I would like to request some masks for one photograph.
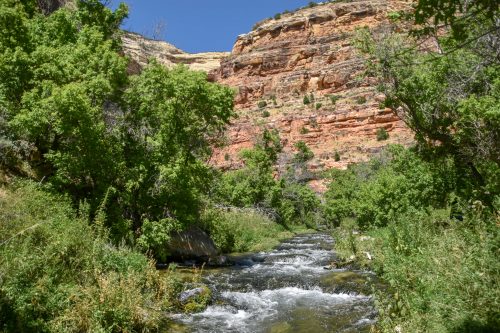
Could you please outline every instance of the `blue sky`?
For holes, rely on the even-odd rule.
[[[154,27],[161,23],[165,24],[161,38],[188,52],[225,51],[230,51],[238,35],[249,31],[256,22],[287,9],[291,10],[308,4],[311,0],[127,0],[123,1],[112,0],[112,6],[116,7],[118,3],[123,2],[129,5],[129,18],[122,24],[124,29],[151,36],[154,32]]]

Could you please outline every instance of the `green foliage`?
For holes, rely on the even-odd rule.
[[[493,332],[499,324],[497,303],[500,297],[498,268],[498,243],[500,235],[492,217],[484,216],[476,208],[467,211],[462,222],[449,219],[449,210],[432,210],[428,212],[415,210],[399,216],[386,228],[371,230],[368,235],[358,236],[344,237],[338,244],[340,251],[347,256],[354,254],[362,263],[369,264],[389,285],[388,291],[377,291],[375,302],[380,314],[378,326],[381,332],[394,332],[396,327],[409,332]],[[366,252],[371,254],[373,261],[366,260]]]
[[[245,163],[245,167],[241,169],[224,173],[216,184],[214,191],[215,195],[214,201],[227,206],[258,209],[276,221],[286,225],[303,224],[314,226],[321,218],[320,203],[315,193],[308,186],[283,179],[275,179],[274,170],[274,164],[277,160],[278,154],[281,150],[281,144],[276,132],[265,130],[261,141],[253,149],[242,151],[241,155]],[[298,144],[299,153],[295,157],[297,163],[302,163],[310,159],[314,156],[308,147],[303,142]]]
[[[335,95],[329,95],[329,98],[333,106],[334,104],[335,106],[336,102],[341,98],[339,96]]]
[[[88,207],[84,204],[80,210],[81,216],[75,216],[69,200],[44,192],[34,183],[18,183],[14,187],[0,189],[0,269],[1,273],[0,288],[0,330],[7,332],[80,332],[84,331],[103,332],[114,332],[118,330],[150,332],[156,331],[162,323],[162,312],[174,308],[181,284],[172,273],[160,275],[146,257],[124,246],[115,247],[107,241],[107,230],[101,226],[106,216],[100,213],[93,227],[88,225],[86,214]]]
[[[377,141],[383,141],[388,139],[389,138],[389,134],[386,129],[382,127],[382,128],[377,129],[376,135],[377,139]]]
[[[183,223],[194,222],[197,218],[198,204],[213,171],[205,163],[216,140],[233,114],[233,92],[228,88],[207,82],[205,74],[190,71],[183,67],[168,70],[154,61],[138,75],[129,77],[127,73],[127,59],[119,53],[121,46],[119,26],[128,13],[126,7],[121,5],[113,12],[97,0],[77,1],[75,8],[63,7],[49,15],[38,13],[38,1],[6,2],[0,2],[0,15],[8,24],[0,25],[0,161],[2,168],[46,182],[55,190],[69,194],[76,205],[81,200],[87,200],[93,217],[104,197],[109,194],[104,208],[110,218],[106,222],[115,241],[132,241],[134,233],[138,235],[143,220],[161,225],[165,218],[174,218]]]
[[[408,125],[414,132],[420,154],[429,160],[438,157],[448,156],[454,160],[457,172],[461,173],[459,188],[461,195],[473,196],[486,203],[491,209],[493,205],[491,193],[499,193],[498,178],[500,167],[499,133],[500,95],[500,68],[494,59],[497,55],[486,41],[493,37],[493,32],[483,31],[495,27],[494,23],[481,20],[481,14],[477,13],[477,20],[469,23],[465,32],[475,37],[464,44],[454,35],[445,35],[439,38],[440,52],[419,53],[413,41],[395,33],[379,41],[366,30],[360,33],[360,49],[372,55],[370,66],[380,77],[386,97],[385,105],[395,111]]]
[[[258,102],[258,107],[261,109],[266,107],[267,106],[267,102],[263,100],[262,100]]]
[[[334,155],[334,159],[336,162],[340,161],[341,158],[339,153],[337,150]]]
[[[202,286],[202,292],[198,294],[194,297],[187,303],[183,305],[183,309],[185,313],[194,313],[203,311],[208,305],[211,299],[212,295],[211,290],[206,286]]]
[[[421,161],[414,152],[405,149],[399,146],[390,146],[388,152],[380,157],[366,164],[351,166],[345,171],[332,171],[331,175],[333,179],[328,190],[325,194],[327,219],[334,225],[338,225],[342,219],[349,217],[356,218],[361,228],[367,228],[371,226],[384,226],[398,216],[414,208],[425,208],[432,205],[438,207],[445,202],[447,192],[454,185],[452,177],[453,169],[446,160],[439,166]]]
[[[274,15],[274,19],[277,20],[281,19],[281,13],[278,13]]]
[[[399,20],[401,18],[402,14],[399,12],[393,11],[388,13],[387,12],[387,16],[391,21],[395,22]]]
[[[262,117],[266,118],[270,116],[270,112],[266,110],[265,109],[262,113]]]
[[[460,41],[465,40],[471,36],[469,26],[478,24],[487,29],[498,17],[499,5],[497,1],[487,0],[475,0],[466,6],[459,0],[447,0],[443,1],[433,0],[418,0],[415,6],[413,18],[419,29],[416,29],[412,32],[417,35],[422,35],[432,34],[435,30],[435,26],[443,24],[449,27],[454,38]],[[428,24],[430,20],[434,26]]]
[[[293,236],[293,234],[281,225],[276,223],[268,217],[252,209],[235,209],[228,211],[213,209],[206,210],[202,218],[202,222],[219,249],[225,253],[242,252],[251,252],[268,250],[279,244],[279,241]]]
[[[308,8],[312,8],[317,6],[317,3],[312,1],[310,1],[307,6]]]
[[[125,191],[124,196],[126,206],[135,207],[137,211],[133,214],[147,217],[151,220],[160,220],[166,216],[174,216],[182,222],[195,221],[201,194],[206,187],[206,183],[211,177],[211,170],[204,162],[211,150],[209,138],[217,136],[224,128],[233,114],[232,107],[233,94],[230,89],[209,83],[204,73],[191,71],[181,66],[169,71],[159,64],[153,63],[138,76],[132,78],[130,86],[124,96],[126,107],[124,127],[126,145],[128,154],[123,156],[125,165],[130,166],[125,169],[126,182],[121,185]]]
[[[354,255],[358,263],[374,269],[390,286],[389,290],[376,292],[376,305],[380,315],[378,327],[382,332],[392,332],[396,329],[412,332],[454,332],[489,331],[498,326],[498,312],[495,305],[500,297],[498,286],[498,247],[499,233],[495,222],[497,218],[482,202],[468,198],[458,198],[454,192],[460,176],[450,158],[425,162],[415,152],[393,145],[389,150],[389,155],[382,155],[366,164],[351,166],[347,171],[331,171],[333,180],[325,196],[326,203],[325,214],[330,223],[339,226],[337,248],[339,254],[346,259]],[[359,231],[366,232],[363,236]]]
[[[180,227],[177,221],[173,219],[166,218],[158,221],[150,221],[145,218],[141,227],[141,236],[137,240],[137,245],[145,252],[152,251],[161,261],[165,262],[168,254],[166,251],[166,245],[170,238],[172,232],[179,229]]]
[[[356,103],[359,104],[365,104],[367,100],[365,96],[360,96],[356,98]]]
[[[303,126],[303,128],[302,126],[299,132],[300,134],[305,135],[303,134],[307,134],[309,133],[309,129]]]
[[[295,154],[294,159],[294,161],[299,162],[305,162],[311,160],[314,156],[314,154],[304,141],[297,141],[294,145],[294,147],[299,151]]]
[[[310,104],[311,102],[311,101],[308,95],[305,95],[303,98],[303,104],[306,105]]]
[[[315,110],[319,110],[322,106],[322,103],[318,103],[320,102],[316,103],[315,108],[317,109]]]

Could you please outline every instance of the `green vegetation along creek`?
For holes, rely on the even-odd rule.
[[[123,56],[120,25],[129,13],[123,3],[114,12],[97,0],[0,0],[0,332],[162,332],[167,331],[242,332],[497,332],[500,325],[500,114],[499,5],[497,1],[419,0],[407,11],[386,13],[392,23],[383,32],[357,28],[353,42],[367,61],[365,74],[379,83],[377,89],[387,97],[379,106],[393,110],[415,134],[413,146],[387,146],[369,160],[340,170],[312,172],[307,165],[315,156],[304,140],[295,142],[291,152],[284,151],[278,130],[262,127],[253,147],[240,151],[241,169],[226,171],[215,169],[209,162],[213,150],[225,143],[224,133],[235,115],[233,89],[208,81],[206,73],[191,71],[182,65],[169,70],[153,60],[136,75],[128,71],[129,59]],[[190,231],[205,238],[203,251],[182,259],[178,236]],[[319,196],[306,183],[313,178],[327,184],[327,191]],[[189,276],[171,262],[178,257],[196,267]],[[221,253],[255,253],[225,258]],[[378,130],[380,143],[388,134]],[[322,229],[321,233],[302,233],[312,229]]]

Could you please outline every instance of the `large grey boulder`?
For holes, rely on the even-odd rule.
[[[172,235],[168,245],[171,260],[178,260],[182,261],[187,260],[208,260],[217,256],[218,252],[213,240],[202,230],[198,227],[192,226],[185,230],[177,232]]]

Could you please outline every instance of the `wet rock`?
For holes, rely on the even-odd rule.
[[[192,300],[199,295],[202,295],[205,291],[206,290],[202,287],[197,287],[199,288],[196,288],[188,290],[181,292],[180,296],[179,297],[179,301],[184,304],[185,303],[187,303]]]

